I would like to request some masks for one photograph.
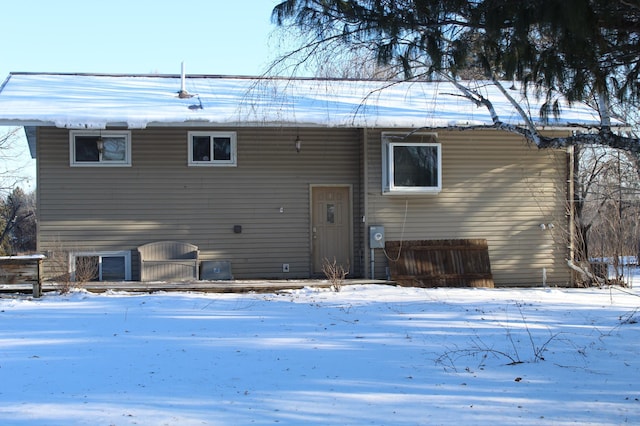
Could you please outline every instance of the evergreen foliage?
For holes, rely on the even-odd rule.
[[[310,52],[317,51],[317,45],[336,44],[348,49],[360,49],[373,54],[380,65],[395,65],[402,70],[403,78],[442,79],[478,79],[521,82],[523,90],[534,89],[533,96],[543,96],[546,101],[540,113],[544,118],[560,114],[557,94],[563,95],[569,102],[580,101],[588,102],[600,111],[602,124],[598,136],[579,139],[547,140],[530,132],[519,132],[540,146],[562,146],[574,143],[599,143],[638,152],[637,140],[613,135],[610,128],[611,103],[615,101],[635,105],[640,98],[640,0],[634,0],[388,0],[284,0],[273,9],[272,18],[279,26],[291,25],[313,36]]]
[[[26,194],[21,188],[16,188],[0,201],[0,254],[5,255],[12,255],[33,252],[36,248],[36,227],[35,204],[35,193]]]

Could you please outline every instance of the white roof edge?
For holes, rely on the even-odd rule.
[[[72,130],[94,130],[105,129],[110,127],[119,128],[125,128],[131,130],[136,130],[148,128],[158,128],[179,127],[190,128],[199,127],[222,128],[254,128],[258,127],[277,128],[285,128],[289,127],[304,128],[365,128],[372,129],[376,128],[393,129],[412,129],[415,127],[409,126],[368,126],[326,125],[314,123],[286,122],[238,122],[234,123],[202,121],[168,122],[152,122],[146,123],[146,126],[132,126],[125,122],[109,122],[102,126],[97,127],[81,126],[58,126],[55,122],[49,121],[19,120],[0,120],[0,126],[17,127],[51,127],[66,128]],[[537,130],[542,131],[568,131],[593,128],[593,126],[577,124],[575,125],[561,125],[555,126],[551,125],[537,126]],[[632,129],[627,125],[614,125],[610,126],[619,131],[631,131]],[[445,129],[453,127],[451,126],[431,126],[424,128],[433,129]],[[466,127],[482,127],[470,125],[468,126],[462,125],[454,126],[459,129],[463,129]],[[487,124],[486,129],[492,129]]]
[[[578,124],[573,125],[563,125],[555,126],[549,125],[539,126],[535,128],[539,131],[547,131],[551,130],[556,131],[563,131],[586,130],[590,130],[598,127],[598,126]],[[631,131],[632,129],[629,125],[625,124],[612,124],[610,127],[619,131]]]
[[[150,122],[143,126],[131,125],[125,122],[108,122],[103,126],[94,127],[84,126],[60,126],[52,121],[22,120],[0,120],[0,126],[17,127],[54,127],[71,129],[76,130],[96,130],[111,127],[124,128],[132,130],[150,128],[184,127],[186,128],[199,127],[222,128],[254,128],[258,127],[279,128],[293,127],[300,128],[366,128],[370,129],[379,128],[392,128],[412,129],[412,126],[361,126],[355,125],[351,126],[343,125],[338,126],[313,123],[291,122],[238,122],[234,123],[202,121],[166,122]],[[551,125],[537,126],[537,130],[542,131],[568,131],[593,128],[594,126],[577,124],[573,125],[561,125],[555,126]],[[611,127],[619,131],[632,131],[631,127],[625,124],[613,124]],[[431,129],[445,129],[453,126],[439,126],[424,127]],[[456,125],[455,127],[462,129],[466,127],[475,127],[472,125]],[[492,129],[487,124],[486,129]]]
[[[55,123],[50,121],[28,120],[4,120],[0,119],[0,126],[4,126],[11,127],[15,126],[18,127],[32,126],[39,127],[46,127],[55,126]]]

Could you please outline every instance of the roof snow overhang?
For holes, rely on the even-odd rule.
[[[11,73],[0,88],[0,126],[51,126],[74,129],[102,129],[113,126],[135,129],[160,126],[237,127],[288,127],[425,128],[492,126],[493,120],[485,107],[479,107],[462,96],[456,86],[448,82],[401,82],[304,78],[232,77],[206,75],[182,77],[178,75],[133,75],[58,73]],[[538,116],[542,100],[524,99],[522,91],[514,89],[510,94],[522,106],[528,106],[527,112],[535,125],[541,128],[554,129],[598,126],[600,121],[597,112],[586,105],[560,103],[563,108],[560,118],[544,121]],[[500,121],[512,125],[525,125],[524,121],[510,102],[492,82],[475,82],[466,84],[491,101]]]

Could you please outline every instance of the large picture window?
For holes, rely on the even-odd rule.
[[[91,167],[96,166],[119,167],[131,165],[131,140],[129,131],[70,131],[70,162],[71,166],[81,166]]]
[[[235,132],[198,132],[194,131],[188,133],[189,146],[188,150],[189,166],[236,166],[237,162],[236,157],[236,136]]]
[[[442,188],[441,159],[441,144],[435,142],[435,135],[417,135],[418,140],[414,139],[406,141],[383,135],[383,193],[387,194],[400,193],[414,193],[419,194],[440,192]]]

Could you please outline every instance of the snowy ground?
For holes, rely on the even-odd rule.
[[[619,289],[424,289],[372,286],[344,286],[341,292],[307,289],[277,294],[205,294],[163,293],[150,295],[73,293],[65,296],[48,294],[38,301],[25,297],[0,298],[0,423],[6,425],[242,425],[246,424],[363,425],[517,424],[526,425],[640,424],[640,290]]]

